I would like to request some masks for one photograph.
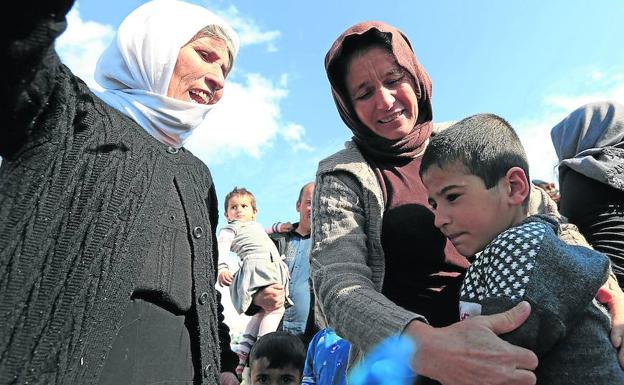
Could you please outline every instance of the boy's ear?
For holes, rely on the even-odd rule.
[[[527,178],[526,174],[522,168],[518,167],[511,167],[506,174],[506,178],[509,185],[509,190],[508,195],[510,205],[522,205],[527,197],[530,193],[530,185]]]

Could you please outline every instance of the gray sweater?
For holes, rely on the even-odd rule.
[[[605,255],[585,247],[565,244],[557,236],[559,224],[544,216],[531,216],[519,224],[498,235],[478,256],[467,272],[460,296],[461,319],[482,314],[493,314],[508,310],[524,299],[531,304],[532,311],[527,321],[513,332],[505,334],[503,338],[513,344],[533,350],[539,357],[540,363],[536,371],[538,385],[607,385],[624,384],[624,372],[619,364],[616,351],[609,339],[611,324],[606,309],[597,303],[594,297],[599,287],[603,285],[608,276],[609,262]]]
[[[322,327],[329,325],[341,336],[351,343],[350,363],[360,357],[362,351],[366,352],[390,335],[400,332],[414,319],[425,321],[423,317],[394,304],[381,293],[384,276],[385,262],[381,241],[382,216],[384,211],[384,205],[381,188],[373,171],[353,143],[347,142],[345,149],[320,162],[317,173],[312,206],[311,261],[311,273],[317,304],[315,312],[317,323]]]
[[[318,167],[312,208],[311,259],[311,275],[316,296],[315,312],[316,322],[322,327],[329,325],[341,336],[352,343],[350,364],[390,335],[402,332],[410,321],[417,319],[426,322],[421,315],[408,311],[389,300],[381,293],[385,269],[385,258],[381,243],[382,219],[385,205],[381,189],[375,174],[353,142],[347,142],[344,149],[321,161]],[[559,218],[555,205],[541,189],[533,188],[531,197],[530,211],[552,214]],[[567,242],[587,244],[573,226],[566,225],[559,236]]]

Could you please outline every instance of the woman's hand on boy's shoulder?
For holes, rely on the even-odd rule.
[[[480,383],[507,385],[534,385],[536,381],[534,371],[538,363],[537,356],[529,350],[515,346],[501,339],[497,335],[509,332],[520,326],[530,314],[529,303],[524,302],[503,313],[484,316],[476,316],[442,328],[435,328],[416,320],[409,323],[404,332],[415,339],[418,348],[414,357],[412,366],[418,373],[437,380],[445,384],[468,385]]]

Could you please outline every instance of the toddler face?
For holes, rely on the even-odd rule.
[[[252,207],[251,197],[244,195],[234,195],[228,200],[227,210],[225,214],[228,221],[232,221],[236,220],[241,221],[250,221],[255,220],[256,216],[256,210]]]
[[[251,385],[298,385],[301,381],[300,371],[293,366],[289,366],[282,368],[269,368],[270,362],[266,357],[261,357],[253,361],[250,370]]]
[[[454,162],[441,168],[435,165],[430,167],[421,178],[428,192],[429,203],[435,216],[435,224],[462,255],[469,257],[482,250],[500,233],[514,224],[513,214],[506,202],[505,185],[501,181],[491,188],[487,189],[482,179],[470,173],[462,163]]]

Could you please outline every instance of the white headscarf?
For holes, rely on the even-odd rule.
[[[139,7],[127,16],[121,24],[113,41],[100,57],[95,70],[95,79],[104,88],[103,92],[95,91],[100,98],[135,121],[154,137],[163,143],[176,148],[181,148],[185,140],[202,121],[213,106],[183,101],[171,98],[166,95],[180,49],[203,28],[209,25],[217,25],[222,27],[233,42],[233,57],[237,54],[239,46],[238,36],[225,21],[203,7],[177,0],[153,0]]]

